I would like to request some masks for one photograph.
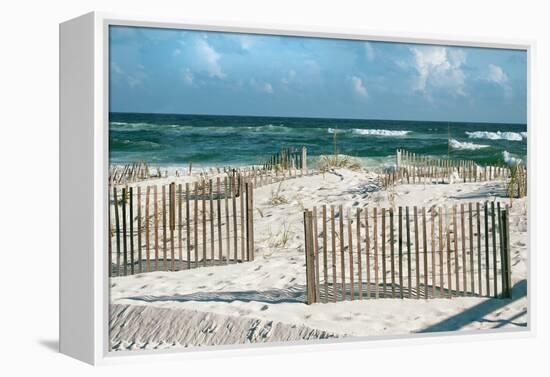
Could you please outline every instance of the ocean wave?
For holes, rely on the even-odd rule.
[[[336,131],[339,133],[349,133],[349,132],[360,135],[369,136],[376,136],[395,137],[399,137],[404,136],[410,133],[412,131],[404,130],[397,130],[375,129],[360,129],[354,128],[356,129],[345,129]],[[335,132],[335,128],[328,128],[327,131],[332,134]]]
[[[404,136],[411,132],[412,131],[404,130],[395,130],[375,129],[353,129],[353,133],[362,135],[381,136],[387,136],[391,137],[398,136]]]
[[[519,141],[523,141],[523,133],[513,132],[504,132],[498,131],[494,132],[488,131],[477,131],[471,132],[465,131],[469,138],[478,139],[500,140]],[[524,137],[527,137],[526,132]]]
[[[520,132],[520,134],[521,134],[523,138],[527,138],[527,132]]]
[[[457,140],[451,138],[450,142],[450,146],[452,149],[461,150],[476,150],[489,147],[489,145],[476,144],[469,142],[461,142]]]
[[[115,138],[110,141],[110,148],[116,147],[114,148],[131,149],[143,150],[152,149],[159,149],[163,146],[161,144],[151,141],[142,140],[138,140],[120,139]]]
[[[516,165],[522,162],[522,159],[515,157],[510,153],[507,151],[503,151],[502,153],[505,163],[511,166],[512,165]]]

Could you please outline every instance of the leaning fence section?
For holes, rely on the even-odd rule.
[[[304,210],[304,237],[306,266],[307,304],[383,298],[413,298],[418,299],[447,298],[464,296],[511,297],[511,270],[508,208],[499,202],[477,202],[444,207],[357,208],[329,207],[325,205]]]
[[[152,185],[119,188],[113,187],[110,194],[109,217],[109,256],[110,276],[117,276],[154,271],[174,271],[199,267],[241,262],[254,260],[254,232],[253,193],[254,183],[251,179],[225,177],[221,179],[181,184]]]
[[[122,184],[140,181],[150,178],[150,173],[148,164],[144,161],[138,161],[121,166],[113,165],[109,170],[109,184]]]
[[[272,170],[307,169],[307,148],[304,146],[298,148],[293,147],[283,148],[278,152],[270,156],[264,163],[263,168],[268,170]]]

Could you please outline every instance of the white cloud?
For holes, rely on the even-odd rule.
[[[512,89],[508,83],[509,80],[508,77],[504,71],[500,66],[489,64],[488,69],[489,67],[489,72],[487,78],[488,81],[495,83],[501,87],[504,92],[504,96],[509,100],[512,96]]]
[[[508,80],[508,78],[506,74],[501,67],[497,66],[498,65],[489,64],[489,71],[488,80],[496,83],[500,85],[505,84]]]
[[[268,82],[261,82],[255,79],[256,78],[251,78],[249,81],[249,85],[259,92],[261,92],[269,94],[273,94],[274,90],[272,84]]]
[[[419,46],[410,48],[414,58],[414,66],[417,72],[414,89],[428,95],[431,88],[444,89],[458,95],[465,96],[465,75],[461,67],[466,62],[466,53],[462,50],[436,46]]]
[[[193,86],[194,84],[194,75],[192,71],[188,68],[186,68],[183,72],[183,80],[185,84],[189,86]]]
[[[375,57],[376,54],[374,49],[371,43],[369,42],[365,42],[364,45],[367,61],[373,61]]]
[[[281,79],[281,83],[285,85],[287,85],[291,83],[296,77],[296,71],[292,69],[290,70],[289,70],[286,76]]]
[[[211,77],[216,77],[222,79],[226,76],[223,72],[219,61],[221,56],[217,51],[207,43],[206,38],[198,38],[196,41],[196,50],[199,58],[203,60],[206,66],[207,71]]]
[[[272,94],[273,92],[273,88],[271,84],[269,83],[265,83],[262,88],[262,90],[266,93]]]
[[[142,85],[143,81],[147,76],[143,71],[144,67],[142,65],[138,65],[138,69],[132,75],[123,70],[116,62],[112,62],[110,66],[112,75],[114,76],[113,78],[118,81],[123,80],[131,89],[137,86]]]
[[[363,97],[368,97],[368,92],[361,78],[356,76],[352,76],[351,78],[352,86],[353,90],[360,96]]]

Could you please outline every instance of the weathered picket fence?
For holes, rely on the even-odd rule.
[[[254,260],[254,228],[253,195],[254,182],[248,178],[230,176],[213,180],[182,184],[142,185],[118,188],[113,186],[110,198],[109,215],[109,256],[110,276],[116,276],[160,270],[173,271],[198,267]]]
[[[307,171],[307,148],[303,146],[299,148],[290,147],[286,148],[281,148],[281,150],[268,158],[263,165],[263,168],[270,170],[306,169]]]
[[[517,164],[513,166],[479,166],[473,161],[467,160],[436,159],[399,149],[396,152],[396,166],[394,170],[386,173],[381,176],[381,185],[386,188],[399,184],[432,184],[477,182],[481,182],[499,180],[507,182],[507,191],[517,197],[523,197],[527,195],[527,170],[524,164]]]
[[[119,166],[113,165],[109,170],[109,184],[121,184],[135,182],[147,179],[151,176],[150,175],[148,164],[144,161],[135,161],[137,162],[130,163],[123,166]]]
[[[501,208],[501,203],[470,203],[444,208],[439,207],[421,208],[398,207],[397,213],[391,208],[364,208],[346,209],[333,206],[321,206],[319,214],[316,207],[304,210],[304,223],[307,293],[307,304],[382,298],[450,298],[461,295],[504,297],[511,297],[511,273],[509,227],[509,212],[507,207]]]

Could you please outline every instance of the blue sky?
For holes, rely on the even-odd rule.
[[[527,70],[526,52],[510,50],[310,38],[127,27],[114,26],[110,31],[110,112],[127,112],[278,116],[492,122],[526,123]]]

